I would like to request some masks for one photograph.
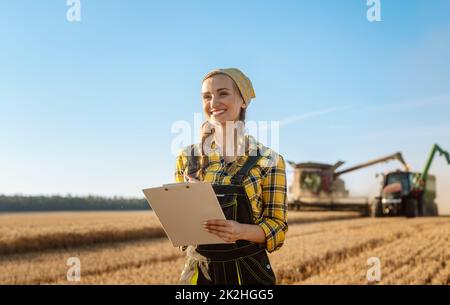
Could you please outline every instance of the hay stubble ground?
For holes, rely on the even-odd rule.
[[[74,284],[66,279],[68,267],[65,263],[69,257],[78,257],[81,262],[81,284],[176,284],[184,263],[184,254],[170,244],[152,212],[78,212],[74,213],[44,213],[0,214],[0,284]],[[280,250],[269,255],[279,284],[368,284],[366,274],[368,269],[367,258],[378,257],[381,262],[381,284],[450,284],[450,218],[446,217],[408,219],[404,218],[361,218],[350,212],[289,212],[289,230],[285,244]]]

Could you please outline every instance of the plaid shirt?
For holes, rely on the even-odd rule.
[[[218,184],[231,184],[231,178],[245,163],[248,158],[249,151],[251,151],[258,147],[262,153],[262,156],[254,167],[250,170],[249,175],[243,181],[243,185],[252,206],[254,223],[260,226],[264,231],[266,238],[266,248],[269,253],[279,249],[283,245],[288,228],[287,221],[286,182],[285,162],[282,156],[258,142],[252,136],[247,135],[249,142],[249,148],[244,156],[239,156],[234,162],[226,164],[214,142],[212,142],[209,158],[209,163],[202,181]],[[180,151],[176,159],[175,182],[185,182],[184,174],[187,173],[187,156],[191,147],[187,146]]]

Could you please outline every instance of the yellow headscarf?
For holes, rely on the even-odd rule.
[[[208,78],[214,75],[219,74],[225,74],[233,79],[239,89],[244,101],[248,105],[251,99],[256,97],[252,84],[249,78],[242,72],[236,68],[228,68],[226,69],[217,69],[207,73],[203,79],[203,81]]]

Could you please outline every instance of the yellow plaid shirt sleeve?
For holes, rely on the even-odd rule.
[[[288,227],[287,222],[286,179],[285,162],[282,156],[278,154],[278,159],[276,165],[267,169],[267,173],[262,180],[262,190],[261,194],[262,206],[262,216],[255,222],[264,230],[266,237],[266,247],[269,253],[279,249],[283,245]]]
[[[176,159],[176,166],[175,170],[174,177],[175,182],[185,182],[184,173],[184,169],[185,169],[187,165],[187,159],[183,151],[180,151],[177,156]]]

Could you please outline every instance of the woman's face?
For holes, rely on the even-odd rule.
[[[202,91],[203,109],[208,121],[219,123],[225,125],[227,121],[235,121],[239,120],[241,108],[245,108],[245,104],[239,92],[235,86],[232,79],[226,75],[222,74],[217,74],[205,80],[202,85]]]

